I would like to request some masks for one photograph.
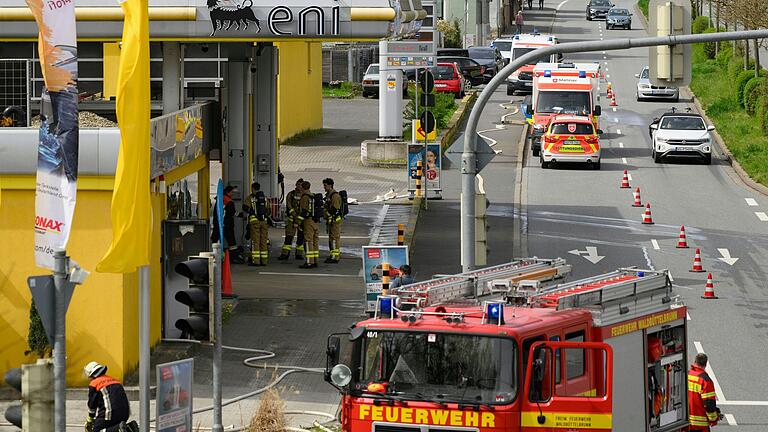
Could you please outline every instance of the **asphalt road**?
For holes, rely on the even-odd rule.
[[[528,157],[523,174],[528,186],[523,224],[530,254],[542,257],[565,256],[574,266],[573,277],[581,277],[608,272],[622,266],[670,270],[674,280],[675,290],[689,307],[689,360],[700,350],[707,352],[718,385],[718,403],[729,416],[721,428],[742,431],[768,431],[768,376],[762,372],[762,360],[768,358],[768,223],[755,213],[768,211],[768,199],[743,184],[719,152],[710,166],[692,162],[653,163],[647,128],[652,118],[674,106],[681,108],[691,106],[689,93],[682,90],[680,102],[636,102],[634,74],[647,64],[647,48],[613,52],[570,55],[567,59],[601,61],[617,95],[618,106],[614,112],[604,97],[601,121],[603,157],[601,172],[571,165],[542,171],[537,158]],[[559,4],[553,31],[563,42],[646,36],[641,19],[635,15],[632,30],[606,30],[604,21],[585,21],[583,1],[566,0]],[[704,268],[713,274],[718,300],[701,300],[707,273],[689,273],[695,247],[701,248]],[[651,202],[654,225],[641,225],[641,209],[632,207],[632,190],[640,186],[643,203]],[[681,224],[685,226],[690,249],[675,248]],[[584,257],[588,246],[597,248],[597,256],[605,257],[593,264]],[[624,169],[630,173],[632,189],[619,189]],[[617,0],[617,5],[634,11],[632,0]],[[724,252],[739,260],[734,263],[726,263]],[[538,19],[534,10],[526,18],[526,22]],[[538,20],[543,25],[548,21],[539,15]]]

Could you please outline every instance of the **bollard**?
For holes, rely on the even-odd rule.
[[[398,224],[397,243],[398,246],[403,246],[404,244],[404,235],[405,225],[403,224]]]
[[[387,295],[388,293],[390,282],[390,263],[382,263],[382,295]]]
[[[422,197],[422,173],[423,175],[422,166],[423,162],[421,160],[417,161],[417,166],[416,187],[416,191],[415,196],[418,197]]]

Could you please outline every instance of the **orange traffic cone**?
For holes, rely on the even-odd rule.
[[[606,94],[607,98],[611,98],[612,96],[612,85],[609,81],[609,83],[607,83],[607,89]]]
[[[609,106],[613,107],[617,106],[616,100],[615,98],[615,94],[612,94],[611,96],[611,100]]]
[[[638,187],[633,193],[634,200],[633,207],[642,207],[642,204],[640,194],[640,188]]]
[[[708,275],[706,284],[704,294],[701,298],[706,299],[716,299],[718,298],[715,294],[713,283],[712,275],[710,272]]]
[[[694,258],[693,266],[690,272],[703,272],[705,271],[702,266],[702,263],[700,253],[700,249],[696,247]]]
[[[646,203],[645,210],[643,217],[642,224],[654,224],[651,213],[650,204],[651,203]]]
[[[629,180],[628,175],[628,171],[626,170],[624,170],[623,176],[620,188],[624,189],[625,188],[630,188]]]
[[[678,244],[677,244],[676,248],[688,248],[685,230],[684,226],[681,226],[680,231]]]
[[[222,297],[234,297],[232,288],[231,273],[229,255],[229,251],[225,249],[225,254],[222,265],[222,273],[221,271],[222,281],[221,285],[222,289]]]

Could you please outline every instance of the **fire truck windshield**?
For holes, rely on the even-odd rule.
[[[542,91],[538,93],[535,111],[537,113],[557,113],[583,115],[591,115],[590,93],[585,91],[567,91]]]
[[[388,392],[393,394],[404,393],[416,393],[426,398],[456,402],[491,404],[509,403],[515,398],[517,382],[517,345],[514,340],[487,336],[439,333],[378,332],[368,332],[362,356],[362,376],[357,388],[363,388],[371,383],[386,383]]]

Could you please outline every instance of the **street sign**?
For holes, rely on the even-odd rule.
[[[156,365],[157,396],[156,405],[157,432],[192,432],[193,391],[193,359],[190,358],[174,362]]]
[[[420,73],[418,79],[420,88],[423,93],[431,93],[434,89],[434,77],[432,73],[428,70],[424,70],[424,71]]]
[[[414,141],[423,145],[423,143],[426,139],[429,143],[435,141],[437,137],[437,130],[435,129],[428,133],[425,133],[424,129],[421,126],[421,122],[418,118],[412,122],[414,122]]]
[[[41,276],[32,276],[27,279],[28,285],[34,301],[48,340],[52,347],[54,344],[56,295],[53,275],[45,275]],[[71,301],[73,295],[75,284],[68,281],[64,281],[65,305],[65,314]]]
[[[691,44],[653,46],[649,48],[649,79],[653,85],[662,86],[685,86],[691,83]],[[690,34],[691,26],[691,3],[687,0],[652,0],[649,5],[649,28],[652,36],[664,37],[685,35]]]
[[[495,156],[497,154],[483,137],[476,133],[475,139],[476,161],[476,169],[475,173],[479,173]],[[463,148],[462,144],[463,136],[446,152],[446,156],[453,165],[461,166]],[[459,150],[454,150],[455,148]]]
[[[434,131],[436,126],[436,120],[434,116],[431,111],[425,111],[420,117],[420,125],[423,130],[427,134]]]
[[[388,69],[395,68],[406,70],[421,69],[435,66],[437,58],[434,41],[403,40],[405,41],[382,41],[380,44],[380,55],[386,58],[386,65]]]

